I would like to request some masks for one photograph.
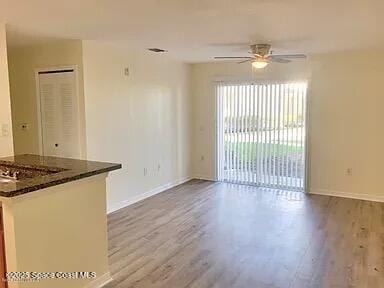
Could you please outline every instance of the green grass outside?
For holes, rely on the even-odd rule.
[[[242,160],[247,160],[247,161],[256,159],[257,149],[260,149],[258,153],[272,155],[281,156],[292,153],[303,152],[304,147],[295,146],[291,145],[277,144],[269,144],[265,143],[249,142],[229,143],[225,143],[225,149],[229,148],[236,156]]]

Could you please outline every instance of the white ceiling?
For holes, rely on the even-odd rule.
[[[189,62],[202,62],[211,61],[213,56],[244,55],[247,51],[245,43],[257,43],[266,42],[272,44],[276,54],[281,52],[314,53],[363,49],[384,46],[384,0],[142,0],[138,1],[126,0],[0,0],[0,20],[8,23],[10,45],[22,45],[38,39],[61,38],[86,39],[121,41],[140,48],[155,47],[167,49],[171,56]]]

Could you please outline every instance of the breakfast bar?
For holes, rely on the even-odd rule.
[[[108,173],[121,168],[120,164],[99,162],[33,155],[19,155],[0,159],[0,199],[2,207],[2,222],[0,226],[2,232],[1,255],[2,268],[7,274],[7,282],[1,281],[3,287],[18,288],[79,287],[98,287],[110,280],[107,249],[106,186],[106,180]]]

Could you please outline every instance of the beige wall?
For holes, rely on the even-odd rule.
[[[84,158],[86,153],[84,111],[83,77],[82,58],[82,42],[79,40],[60,40],[44,44],[20,47],[9,47],[9,51],[8,55],[9,61],[10,81],[12,108],[12,112],[15,154],[31,153],[35,154],[39,154],[38,124],[35,70],[38,68],[61,67],[62,66],[77,65],[80,85],[79,89],[80,93],[79,97],[80,101],[80,117],[82,150]],[[30,128],[26,131],[21,129],[22,123],[27,123]]]
[[[20,271],[53,272],[93,271],[97,273],[96,279],[51,279],[32,282],[14,281],[9,282],[9,288],[67,288],[102,287],[97,285],[109,280],[107,228],[106,207],[106,174],[103,174],[51,187],[13,198],[1,198],[4,222],[5,247],[7,262],[7,272]]]
[[[189,66],[172,60],[165,55],[154,54],[146,51],[142,52],[131,51],[125,47],[116,46],[112,44],[92,41],[83,41],[84,67],[84,82],[86,107],[87,141],[88,158],[122,163],[124,168],[111,175],[109,181],[108,198],[109,210],[113,210],[122,205],[149,193],[155,189],[171,183],[175,183],[190,176],[190,123]],[[124,67],[129,67],[130,76],[124,75]],[[148,171],[144,176],[144,169]]]
[[[384,197],[380,174],[383,170],[384,156],[383,150],[384,144],[384,133],[381,126],[384,122],[384,114],[382,110],[384,106],[384,87],[382,83],[384,76],[384,57],[381,51],[364,51],[364,53],[355,52],[320,55],[304,62],[299,62],[286,65],[269,65],[266,70],[253,76],[260,79],[275,79],[291,80],[306,79],[310,80],[309,94],[310,98],[310,146],[310,162],[309,185],[311,191],[332,194],[340,194],[347,193],[351,196],[362,197]],[[202,178],[215,179],[215,105],[213,80],[217,78],[247,78],[252,77],[250,65],[240,65],[233,63],[194,64],[192,69],[194,141],[193,160],[193,174]],[[346,168],[352,168],[352,175],[348,176],[346,172]]]
[[[13,155],[13,145],[12,130],[11,107],[10,103],[9,80],[7,58],[7,48],[6,35],[5,24],[0,23],[0,157]],[[7,130],[5,134],[2,132],[3,128]]]

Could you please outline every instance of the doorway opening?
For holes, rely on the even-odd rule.
[[[306,184],[306,142],[307,88],[307,82],[278,83],[218,83],[216,87],[217,105],[217,172],[218,180],[222,181],[246,184],[282,189],[290,189],[304,191]]]

